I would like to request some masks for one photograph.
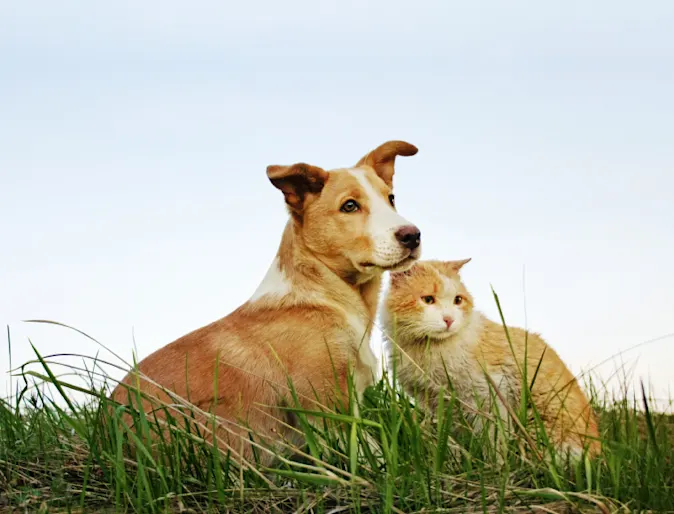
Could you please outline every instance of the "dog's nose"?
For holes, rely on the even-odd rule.
[[[416,249],[420,244],[420,239],[421,235],[420,231],[416,226],[412,225],[408,225],[400,228],[395,232],[396,239],[405,247],[411,250]]]
[[[453,323],[455,321],[450,317],[444,317],[443,320],[445,323],[447,328],[449,329]]]

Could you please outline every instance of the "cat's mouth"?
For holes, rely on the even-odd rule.
[[[446,327],[440,328],[435,331],[435,337],[439,339],[446,339],[456,335],[459,330],[453,325],[450,327]]]

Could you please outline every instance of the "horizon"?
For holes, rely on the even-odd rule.
[[[419,147],[419,154],[396,160],[395,191],[399,212],[422,230],[423,259],[472,259],[461,274],[479,309],[495,321],[499,320],[490,287],[499,295],[507,323],[539,332],[576,374],[646,340],[668,337],[634,349],[598,368],[600,378],[619,388],[613,369],[621,364],[634,369],[633,390],[643,377],[658,398],[671,399],[674,328],[674,243],[672,239],[674,168],[674,69],[666,64],[674,59],[674,4],[660,0],[644,8],[602,0],[589,6],[577,1],[559,8],[522,1],[503,5],[450,5],[437,0],[414,5],[379,1],[337,9],[337,3],[300,3],[227,6],[212,1],[189,7],[173,1],[101,6],[74,2],[0,6],[0,64],[7,78],[1,82],[0,186],[0,322],[10,327],[13,366],[33,358],[29,338],[41,353],[95,353],[99,349],[85,338],[56,327],[23,323],[24,319],[49,319],[77,327],[129,358],[135,340],[140,358],[235,309],[252,294],[273,260],[287,216],[281,194],[266,180],[265,166],[303,161],[328,169],[352,165],[367,152],[388,139],[403,139]],[[0,397],[9,388],[8,361],[0,357]],[[372,348],[380,355],[377,333]]]

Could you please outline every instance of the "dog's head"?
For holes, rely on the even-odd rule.
[[[394,163],[397,155],[410,156],[417,153],[417,147],[402,141],[388,141],[367,154],[352,168],[327,171],[318,167],[302,163],[286,166],[274,165],[267,167],[267,174],[273,185],[283,192],[286,203],[304,244],[316,257],[337,273],[359,282],[385,270],[402,271],[409,268],[421,255],[420,230],[397,212],[393,192]]]

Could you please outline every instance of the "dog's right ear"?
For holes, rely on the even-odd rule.
[[[298,163],[290,166],[274,165],[267,166],[267,175],[273,185],[283,192],[287,204],[295,213],[299,214],[302,212],[307,196],[320,193],[328,177],[328,173],[324,170],[318,167],[303,163]]]
[[[363,165],[371,166],[380,178],[390,187],[392,188],[393,180],[395,160],[397,156],[414,156],[418,151],[417,147],[404,141],[388,141],[370,152],[358,161],[356,167]]]

